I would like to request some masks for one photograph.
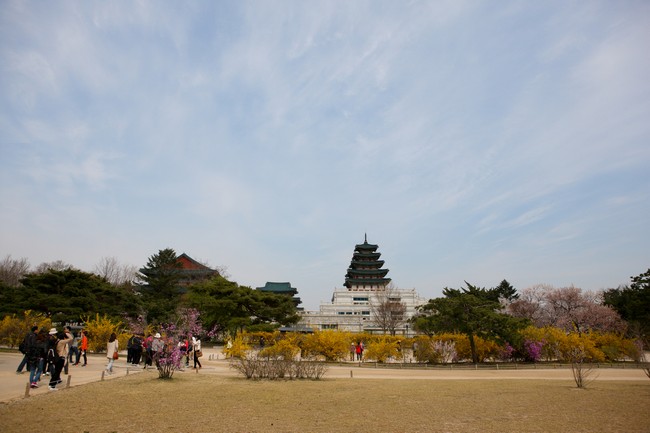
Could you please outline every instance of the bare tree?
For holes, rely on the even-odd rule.
[[[35,274],[40,274],[45,273],[51,270],[56,271],[62,271],[75,268],[71,265],[66,263],[61,260],[58,260],[53,262],[44,262],[38,265],[35,270]]]
[[[391,283],[383,289],[376,292],[376,296],[371,299],[370,306],[375,323],[382,329],[384,333],[390,333],[390,335],[395,335],[398,328],[406,322],[406,304],[402,302],[399,293]]]
[[[0,263],[0,280],[8,286],[14,287],[18,287],[23,276],[29,272],[30,265],[27,258],[16,259],[12,259],[11,255],[7,255]]]
[[[95,273],[104,278],[111,284],[115,286],[131,285],[138,277],[138,268],[133,265],[121,265],[115,257],[103,257],[95,267]]]
[[[570,356],[572,371],[575,382],[578,388],[585,388],[596,378],[593,374],[593,365],[586,363],[587,359],[587,355],[584,347],[578,346],[571,349]]]
[[[507,307],[507,311],[514,316],[528,318],[538,327],[549,326],[555,326],[569,331],[573,330],[580,333],[588,330],[611,331],[621,331],[625,329],[625,324],[618,314],[611,308],[603,304],[602,294],[588,291],[584,292],[579,288],[573,287],[555,288],[548,285],[537,285],[522,291],[520,298],[511,303]]]

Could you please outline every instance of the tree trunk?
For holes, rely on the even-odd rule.
[[[468,335],[470,346],[473,364],[474,362],[475,364],[479,362],[477,353],[476,348],[476,344],[475,342],[473,333],[469,333]]]

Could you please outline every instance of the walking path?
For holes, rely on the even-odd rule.
[[[437,368],[425,369],[373,368],[374,362],[361,366],[357,363],[329,365],[324,379],[410,379],[437,380],[515,380],[519,379],[536,380],[573,380],[571,368],[552,369],[501,370],[443,369]],[[21,353],[16,352],[0,352],[0,402],[7,402],[11,400],[24,398],[29,379],[29,373],[16,374],[16,369],[22,358]],[[69,366],[68,376],[62,373],[62,382],[57,388],[64,389],[69,379],[71,387],[102,380],[102,374],[108,361],[104,354],[97,355],[88,355],[88,363],[87,367]],[[238,373],[229,367],[229,362],[225,360],[219,348],[203,347],[204,356],[200,359],[203,367],[198,373],[234,377]],[[624,369],[612,368],[594,370],[595,380],[638,381],[647,381],[648,379],[643,370],[635,368]],[[120,353],[120,359],[114,362],[114,375],[104,375],[104,380],[112,380],[130,374],[146,374],[157,375],[156,367],[145,370],[141,367],[126,366],[126,353]],[[48,393],[49,376],[43,376],[39,388],[29,390],[30,396]],[[198,374],[192,368],[176,374]]]

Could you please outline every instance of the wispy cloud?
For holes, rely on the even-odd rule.
[[[103,256],[123,256],[139,265],[158,248],[170,246],[230,268],[236,281],[256,287],[271,279],[291,281],[311,307],[341,283],[353,247],[366,231],[395,265],[387,262],[400,287],[414,286],[431,297],[444,286],[468,279],[485,286],[511,275],[517,286],[568,276],[577,285],[617,284],[645,266],[646,257],[611,253],[602,245],[628,243],[629,251],[640,251],[639,241],[650,234],[642,216],[648,213],[649,115],[650,61],[645,53],[650,9],[642,3],[549,4],[461,2],[384,2],[264,3],[70,2],[50,4],[6,0],[0,9],[0,195],[9,204],[0,217],[0,240],[7,253],[40,261],[68,257],[88,270]],[[89,237],[93,246],[59,239]]]

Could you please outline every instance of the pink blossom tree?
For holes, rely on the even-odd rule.
[[[523,290],[519,298],[510,303],[506,308],[507,312],[516,317],[529,318],[537,327],[554,326],[569,331],[576,331],[580,333],[592,330],[607,332],[621,332],[625,330],[626,324],[613,309],[603,304],[603,298],[602,293],[589,292],[573,286],[559,288],[555,288],[549,285],[538,285]]]

